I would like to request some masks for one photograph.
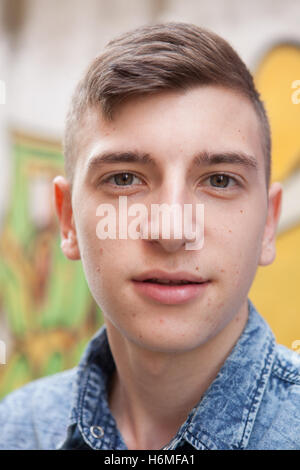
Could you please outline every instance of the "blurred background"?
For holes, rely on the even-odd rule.
[[[100,53],[106,42],[120,33],[144,24],[168,21],[191,22],[215,31],[231,43],[252,72],[270,118],[273,140],[273,181],[281,181],[284,187],[283,207],[277,238],[277,258],[271,266],[259,267],[249,297],[271,326],[279,343],[300,351],[300,48],[300,0],[119,0],[0,0],[0,347],[6,363],[0,365],[0,397],[29,381],[76,365],[87,342],[102,323],[101,311],[93,300],[87,286],[80,262],[66,261],[60,250],[60,237],[52,200],[52,178],[63,171],[61,141],[67,107],[74,87],[90,60]]]

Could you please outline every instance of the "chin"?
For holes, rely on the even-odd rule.
[[[195,334],[195,330],[183,332],[178,331],[170,335],[170,329],[167,327],[165,332],[159,331],[160,332],[151,331],[151,334],[146,334],[138,335],[133,338],[130,338],[135,344],[144,349],[155,352],[166,353],[181,353],[193,350],[205,343],[208,338],[212,333],[210,332],[201,336],[199,334]]]

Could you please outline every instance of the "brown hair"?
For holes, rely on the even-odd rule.
[[[72,183],[75,164],[76,147],[85,111],[90,107],[98,106],[106,120],[112,120],[117,107],[127,98],[158,92],[164,90],[185,90],[196,85],[220,85],[238,91],[251,101],[262,124],[262,145],[265,157],[266,181],[269,187],[271,168],[271,144],[269,123],[264,106],[256,89],[250,72],[234,50],[224,39],[212,32],[192,24],[171,22],[144,26],[122,35],[108,43],[102,54],[94,59],[75,89],[67,116],[64,140],[65,169],[67,176]]]

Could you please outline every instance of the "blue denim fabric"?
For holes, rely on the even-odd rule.
[[[217,376],[197,405],[191,411],[186,421],[182,424],[177,433],[164,449],[274,449],[300,449],[300,356],[295,352],[281,345],[277,345],[273,334],[268,325],[256,310],[252,302],[248,299],[249,315],[247,323],[238,341],[227,358]],[[108,342],[104,325],[91,340],[76,368],[34,381],[10,394],[0,402],[0,449],[98,449],[123,450],[128,449],[110,411],[107,400],[107,382],[115,366]]]

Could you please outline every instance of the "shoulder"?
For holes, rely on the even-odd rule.
[[[258,411],[252,435],[252,446],[255,442],[254,448],[265,449],[285,449],[289,450],[294,449],[300,450],[300,355],[294,351],[282,345],[277,344],[275,348],[275,356],[270,375],[261,404]]]
[[[0,449],[55,449],[56,445],[62,440],[65,435],[71,406],[72,387],[76,372],[76,368],[65,371],[33,381],[9,394],[0,403]]]

